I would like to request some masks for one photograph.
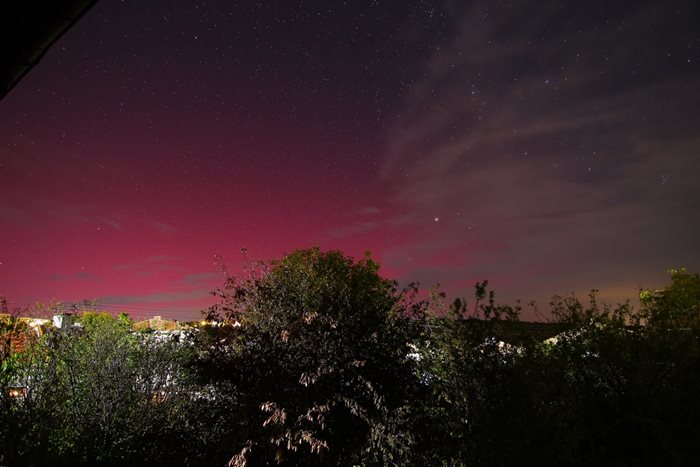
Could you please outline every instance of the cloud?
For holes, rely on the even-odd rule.
[[[161,315],[179,319],[196,319],[199,315],[199,311],[212,304],[214,299],[210,293],[219,283],[220,275],[213,272],[200,272],[181,275],[179,279],[173,278],[167,288],[146,293],[133,294],[128,293],[107,295],[98,298],[98,307],[113,312],[127,312],[136,319],[141,319],[156,315]],[[151,265],[161,265],[163,261],[173,261],[179,258],[170,256],[153,256],[144,261],[147,267]],[[141,263],[128,267],[128,270],[134,270],[137,275],[148,272]]]
[[[39,228],[46,228],[48,223],[52,225],[57,222],[64,224],[88,225],[98,228],[108,227],[119,232],[124,229],[122,216],[115,214],[106,215],[91,203],[73,203],[62,201],[55,197],[41,196],[31,193],[17,197],[23,208],[23,215],[27,223]],[[2,218],[2,210],[0,205],[0,218]]]
[[[96,282],[101,280],[101,278],[95,274],[87,271],[76,271],[78,272],[63,274],[53,274],[49,276],[49,279],[53,281],[87,281]]]
[[[150,221],[151,226],[162,233],[171,234],[177,231],[177,229],[169,224],[154,220]]]
[[[101,223],[105,224],[111,227],[115,230],[119,231],[123,230],[123,226],[121,222],[120,222],[115,219],[106,217],[101,217],[97,219],[100,223]]]
[[[348,226],[328,229],[326,232],[326,236],[333,238],[342,238],[354,236],[365,235],[379,228],[382,224],[376,221],[361,221]]]
[[[147,294],[135,295],[113,295],[100,297],[98,300],[100,304],[119,305],[125,305],[142,303],[151,304],[167,302],[177,302],[191,300],[199,300],[207,297],[209,294],[209,289],[195,289],[197,290],[175,291],[159,292]]]
[[[19,211],[11,206],[0,202],[0,220],[7,221],[16,221],[19,216]]]
[[[664,50],[687,46],[674,34],[662,45],[646,34],[650,27],[671,28],[676,17],[644,4],[622,11],[601,5],[609,23],[586,20],[591,14],[579,15],[579,4],[562,8],[558,1],[538,4],[542,14],[536,20],[521,21],[532,5],[528,2],[498,3],[477,1],[456,15],[453,38],[448,45],[435,52],[423,79],[417,81],[388,137],[382,176],[387,184],[400,179],[393,198],[401,214],[385,219],[386,224],[412,233],[408,239],[383,252],[383,264],[401,270],[404,276],[444,283],[455,282],[455,274],[464,274],[460,280],[466,285],[487,275],[499,277],[511,290],[540,296],[568,290],[577,285],[620,284],[623,277],[644,281],[684,258],[700,266],[692,238],[700,233],[700,189],[695,176],[700,139],[695,116],[700,97],[693,89],[700,73],[678,62],[659,64]],[[664,73],[663,66],[676,67],[676,73]]]
[[[362,215],[363,216],[373,216],[378,214],[382,211],[380,209],[374,206],[367,206],[358,210],[358,214]]]
[[[181,266],[178,264],[173,264],[181,261],[182,257],[167,255],[153,255],[137,262],[116,264],[111,268],[117,271],[132,270],[164,271],[175,270],[181,270]]]
[[[194,273],[185,275],[182,279],[182,283],[190,286],[194,286],[206,284],[216,284],[217,281],[221,281],[222,277],[222,274],[218,274],[214,272],[201,272],[199,273]]]

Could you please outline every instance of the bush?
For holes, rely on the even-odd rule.
[[[26,397],[20,398],[3,398],[1,410],[11,436],[2,439],[3,465],[109,465],[141,463],[165,464],[174,459],[187,439],[180,419],[188,413],[190,378],[185,369],[187,355],[180,346],[138,340],[125,325],[106,314],[92,314],[84,317],[84,328],[50,332],[15,360],[10,377],[3,381],[3,396],[9,384],[27,387]]]
[[[287,465],[338,465],[399,463],[408,456],[411,436],[408,424],[409,396],[416,380],[408,355],[409,324],[404,299],[395,282],[383,279],[378,273],[379,266],[368,257],[356,262],[336,251],[322,252],[316,248],[296,251],[279,261],[257,267],[245,278],[229,277],[224,290],[217,291],[222,301],[210,310],[209,317],[241,323],[240,327],[230,327],[226,339],[210,357],[210,368],[216,367],[216,378],[230,382],[238,391],[241,403],[241,433],[245,434],[232,451],[234,465],[277,463]]]
[[[569,328],[550,342],[523,341],[516,347],[507,345],[498,320],[475,320],[464,316],[433,320],[422,340],[420,368],[429,389],[429,396],[417,403],[415,412],[419,415],[415,464],[432,465],[614,465],[621,466],[654,465],[691,465],[696,463],[695,441],[700,435],[700,403],[696,397],[700,387],[700,338],[695,327],[689,327],[700,299],[693,294],[697,283],[685,275],[677,278],[641,311],[635,311],[626,303],[614,308],[597,301],[593,290],[588,304],[583,304],[574,296],[552,298],[552,315]]]

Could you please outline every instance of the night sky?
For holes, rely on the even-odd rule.
[[[317,245],[358,257],[369,249],[387,277],[428,286],[439,282],[450,297],[470,294],[475,281],[489,278],[499,301],[536,299],[543,306],[551,295],[600,288],[602,297],[615,301],[635,297],[639,287],[663,287],[670,267],[700,270],[700,13],[697,1],[641,2],[578,1],[372,2],[282,2],[126,1],[102,0],[54,45],[40,63],[0,103],[0,292],[15,306],[38,300],[98,298],[102,309],[182,319],[198,318],[198,310],[213,299],[207,293],[223,282],[212,257],[222,254],[231,273],[243,265],[242,246],[253,259],[277,258],[293,249]]]

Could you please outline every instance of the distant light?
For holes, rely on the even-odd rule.
[[[27,391],[25,387],[20,387],[18,388],[9,388],[8,392],[8,396],[11,398],[20,398],[26,396]]]
[[[437,218],[436,216],[434,219],[435,222],[438,222],[439,220],[438,216]]]

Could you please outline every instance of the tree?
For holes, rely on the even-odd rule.
[[[673,327],[698,328],[700,324],[700,273],[690,274],[682,267],[679,271],[672,268],[669,272],[671,276],[671,284],[661,290],[654,291],[648,290],[642,290],[640,294],[642,305],[642,312],[652,326]]]
[[[494,292],[488,289],[488,280],[474,284],[474,296],[471,307],[466,298],[456,298],[447,309],[442,302],[444,295],[435,291],[426,305],[429,311],[415,344],[417,373],[421,379],[423,392],[421,398],[415,401],[415,421],[416,453],[411,463],[419,465],[462,465],[499,464],[484,455],[491,447],[493,417],[497,406],[504,401],[500,391],[504,385],[505,375],[516,356],[513,347],[503,342],[503,323],[515,324],[521,311],[519,303],[514,307],[497,305]]]
[[[3,379],[3,396],[0,414],[7,423],[5,436],[0,441],[4,458],[2,462],[9,465],[77,465],[164,464],[189,458],[182,448],[192,435],[186,431],[194,387],[187,371],[188,350],[174,343],[164,343],[133,335],[129,328],[105,313],[87,313],[82,316],[83,327],[50,332],[19,356],[7,372],[9,377]],[[26,395],[21,398],[4,398],[6,383],[26,387]]]
[[[336,251],[323,252],[314,248],[296,251],[277,261],[258,265],[245,277],[228,277],[224,289],[215,292],[222,300],[209,310],[209,318],[240,323],[240,327],[229,327],[224,341],[217,335],[218,347],[211,353],[209,364],[217,367],[216,378],[228,381],[237,392],[247,437],[239,440],[232,461],[234,465],[274,463],[289,465],[336,465],[400,463],[408,454],[410,440],[408,399],[416,378],[408,357],[408,320],[404,298],[396,283],[382,278],[378,272],[380,266],[368,256],[357,262]]]

